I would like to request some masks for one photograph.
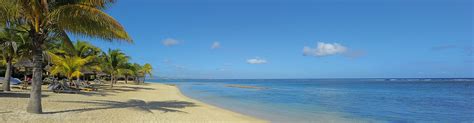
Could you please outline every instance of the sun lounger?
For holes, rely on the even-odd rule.
[[[98,89],[91,84],[87,82],[83,81],[81,83],[80,81],[79,87],[81,90],[90,91],[97,91]]]
[[[67,86],[68,85],[60,82],[54,82],[52,83],[48,86],[49,91],[50,90],[51,90],[56,93],[79,93],[80,91],[79,89],[69,88],[71,87]]]

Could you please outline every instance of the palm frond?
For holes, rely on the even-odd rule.
[[[121,24],[116,21],[115,19],[99,9],[92,7],[84,5],[76,4],[70,4],[61,6],[51,12],[50,18],[55,22],[57,22],[58,27],[76,35],[80,35],[93,38],[98,38],[103,39],[108,41],[117,40],[121,40],[129,42],[133,42]]]
[[[64,30],[58,30],[58,31],[57,33],[60,38],[60,40],[61,38],[64,45],[65,47],[66,45],[67,49],[69,49],[74,50],[74,46],[72,42],[67,34]]]
[[[14,22],[15,19],[21,17],[20,11],[21,13],[21,8],[19,2],[15,0],[0,0],[0,22],[2,26],[6,26],[7,22]]]
[[[79,4],[88,6],[100,9],[105,9],[109,7],[112,4],[116,2],[116,0],[56,0],[56,4],[53,6],[60,6],[70,4]]]

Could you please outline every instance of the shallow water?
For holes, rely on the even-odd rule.
[[[388,81],[377,79],[300,79],[294,80],[290,79],[280,80],[170,80],[166,81],[160,80],[150,80],[153,81],[160,81],[160,83],[170,83],[177,84],[185,95],[198,100],[224,108],[276,122],[309,122],[326,121],[330,120],[335,122],[354,121],[381,121],[400,122],[425,121],[430,122],[434,121],[439,122],[474,122],[474,81],[452,81],[442,80],[420,81]],[[238,85],[262,87],[266,89],[241,88],[228,87],[229,84]]]

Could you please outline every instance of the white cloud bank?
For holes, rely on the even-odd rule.
[[[175,39],[169,38],[165,39],[162,41],[162,44],[168,47],[172,46],[180,44],[179,43],[179,41]]]
[[[305,46],[303,49],[303,54],[306,56],[315,56],[319,57],[333,55],[345,53],[348,49],[344,46],[340,44],[336,43],[332,43],[318,42],[316,47],[314,48],[308,47],[310,46]]]
[[[221,47],[220,42],[213,42],[212,46],[211,44],[211,49],[216,49]]]
[[[249,64],[265,64],[268,62],[266,60],[258,57],[255,58],[246,60],[248,61],[246,62]]]

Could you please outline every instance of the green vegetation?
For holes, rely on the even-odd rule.
[[[102,53],[104,54],[102,58],[104,63],[105,72],[111,75],[111,88],[117,81],[117,76],[120,72],[120,70],[125,68],[126,64],[128,63],[129,57],[127,56],[121,51],[117,49],[113,50],[109,49],[107,53]]]
[[[74,43],[67,37],[71,34],[91,38],[101,39],[105,41],[123,41],[131,43],[132,40],[120,23],[103,11],[116,1],[114,0],[0,0],[0,41],[2,49],[2,54],[3,62],[6,66],[5,81],[3,84],[4,91],[10,91],[9,83],[12,69],[13,69],[12,63],[17,59],[24,59],[32,61],[32,85],[30,97],[27,108],[27,112],[34,113],[42,113],[41,98],[41,86],[44,78],[43,75],[47,75],[45,71],[46,65],[51,67],[46,71],[57,77],[65,77],[70,81],[84,77],[84,71],[91,71],[96,74],[102,72],[110,75],[111,83],[111,87],[115,84],[119,76],[124,76],[128,79],[129,76],[134,76],[135,80],[147,74],[151,76],[151,65],[147,64],[143,66],[135,63],[129,63],[130,57],[118,49],[110,49],[106,52],[84,41],[78,41]]]

